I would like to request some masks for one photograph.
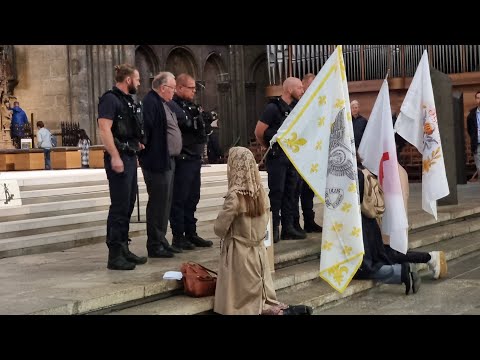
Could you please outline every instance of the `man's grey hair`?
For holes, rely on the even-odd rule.
[[[175,79],[175,76],[170,72],[161,72],[155,76],[152,82],[152,89],[156,90],[162,85],[168,84],[167,83],[169,78],[171,78]]]

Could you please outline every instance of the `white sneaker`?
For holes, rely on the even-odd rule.
[[[447,266],[446,258],[445,257],[445,253],[442,251],[433,251],[429,253],[431,257],[431,259],[427,264],[429,268],[433,271],[433,275],[434,279],[438,279],[438,278],[446,276],[448,271]]]

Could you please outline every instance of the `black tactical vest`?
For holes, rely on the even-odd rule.
[[[141,101],[138,104],[134,102],[131,96],[124,93],[116,87],[107,91],[103,96],[108,93],[112,93],[120,100],[123,105],[121,112],[117,114],[112,126],[112,132],[117,148],[122,151],[138,151],[138,142],[145,143],[144,134],[144,129],[142,107]]]
[[[281,115],[275,122],[275,123],[270,125],[267,129],[264,134],[264,138],[266,142],[269,142],[276,133],[290,113],[292,108],[288,105],[280,98],[277,97],[273,99],[268,103],[272,103],[276,105]]]

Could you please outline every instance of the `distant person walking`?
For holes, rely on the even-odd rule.
[[[45,128],[43,121],[38,121],[36,124],[38,129],[37,136],[37,144],[38,148],[40,148],[44,150],[45,168],[47,170],[51,170],[51,166],[50,153],[52,147],[51,138],[51,134],[49,130]]]

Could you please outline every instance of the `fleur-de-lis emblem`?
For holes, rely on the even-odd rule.
[[[326,103],[326,96],[320,96],[318,102],[319,105],[325,105]]]
[[[336,108],[343,108],[345,104],[345,100],[343,99],[337,99],[334,106]]]
[[[326,250],[327,251],[331,249],[333,245],[333,242],[326,241],[323,245],[322,243],[322,250]]]
[[[300,150],[300,146],[302,146],[306,144],[307,143],[306,139],[302,138],[296,138],[298,137],[296,132],[293,132],[291,138],[286,140],[285,142],[287,146],[291,148],[294,153],[298,152]]]
[[[349,246],[345,246],[343,249],[343,253],[347,256],[349,256],[353,249],[353,248]]]
[[[361,229],[357,227],[353,227],[351,234],[352,236],[359,237],[360,235]]]
[[[332,267],[328,270],[329,276],[330,274],[339,285],[343,280],[344,276],[343,273],[348,273],[348,268],[339,264]]]
[[[348,203],[344,203],[342,206],[341,211],[348,213],[350,210],[352,206],[352,205]]]
[[[353,193],[356,192],[357,188],[356,187],[356,183],[351,183],[348,188],[348,191]]]
[[[319,164],[318,163],[316,164],[312,164],[311,166],[310,173],[314,173],[318,172],[318,168]]]
[[[315,146],[316,151],[317,150],[321,150],[322,148],[322,140],[321,140],[317,142]]]
[[[341,231],[343,228],[343,224],[335,222],[332,226],[331,229],[333,231],[337,232],[337,233]]]
[[[320,117],[317,123],[319,127],[323,126],[325,122],[326,117],[324,116],[322,117]]]

